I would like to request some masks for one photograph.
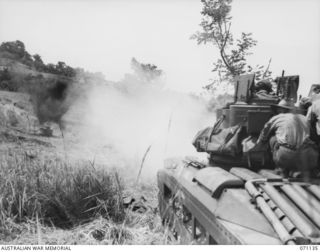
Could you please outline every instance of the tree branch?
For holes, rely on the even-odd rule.
[[[226,34],[225,39],[223,45],[223,49],[225,47],[227,42],[229,38],[230,32],[231,23],[229,23],[229,26],[227,30],[226,29]],[[226,23],[225,24],[226,26]]]
[[[272,58],[270,58],[268,64],[268,65],[262,77],[262,79],[264,79],[269,69],[271,62]]]
[[[235,76],[234,70],[229,63],[226,58],[226,54],[225,53],[224,48],[220,50],[220,55],[223,61],[227,68],[233,76],[234,74]]]

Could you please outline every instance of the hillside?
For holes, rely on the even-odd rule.
[[[107,156],[112,156],[115,160],[117,154],[110,147],[96,154],[96,160],[87,160],[94,150],[89,147],[80,148],[77,138],[77,130],[68,128],[63,136],[58,124],[51,122],[40,124],[30,102],[30,96],[26,94],[0,91],[0,135],[1,177],[0,181],[2,213],[0,220],[0,239],[2,244],[162,244],[167,242],[167,238],[163,233],[160,220],[157,214],[156,189],[154,182],[135,185],[132,181],[132,177],[125,176],[126,168],[124,164],[118,163],[118,167],[110,167],[110,162],[105,162]],[[77,186],[83,186],[90,181],[92,185],[105,187],[105,190],[116,190],[117,200],[120,208],[124,211],[121,217],[109,216],[113,214],[111,209],[105,212],[101,202],[111,200],[115,195],[96,195],[102,189],[96,188],[83,188],[86,197],[64,191],[66,185],[72,186],[78,176]],[[140,212],[132,211],[132,208],[123,208],[122,201],[126,197],[135,198],[139,206]],[[95,196],[95,201],[90,201],[86,207],[90,214],[84,216],[73,208],[78,208],[85,198]],[[42,205],[41,209],[35,212],[29,208],[38,202]],[[50,210],[50,205],[60,202],[55,208]],[[48,199],[44,201],[39,195],[47,195]],[[53,135],[46,136],[48,127]],[[69,197],[76,198],[71,203],[68,199]],[[121,185],[117,185],[116,178],[119,178]],[[105,184],[105,181],[111,180],[111,184]],[[38,195],[35,202],[32,195]],[[12,192],[8,186],[8,182],[12,187]],[[48,226],[48,218],[52,220]],[[146,202],[140,201],[141,196]],[[68,171],[62,170],[66,166]],[[83,177],[87,173],[88,178]],[[117,206],[113,203],[112,208]]]
[[[163,244],[169,242],[168,237],[164,232],[157,210],[157,189],[154,179],[136,184],[136,163],[130,164],[112,144],[96,137],[91,140],[84,138],[83,132],[90,132],[92,125],[83,119],[88,112],[88,88],[96,85],[109,86],[113,85],[98,74],[89,73],[78,69],[76,75],[70,76],[57,67],[51,72],[42,65],[42,68],[36,65],[36,61],[24,50],[23,56],[3,50],[3,43],[0,49],[0,118],[0,206],[0,240],[2,244]],[[62,69],[71,69],[65,65]],[[130,174],[127,169],[133,169]]]

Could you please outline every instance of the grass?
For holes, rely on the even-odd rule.
[[[15,237],[9,240],[2,240],[1,244],[30,244],[34,245],[38,244],[61,245],[121,245],[166,244],[168,240],[166,236],[163,233],[162,227],[160,225],[155,229],[151,229],[147,226],[143,226],[143,224],[139,224],[134,227],[125,226],[111,222],[104,218],[98,217],[92,221],[75,227],[70,229],[65,230],[53,227],[42,225],[38,228],[37,227],[36,221],[31,221],[17,225],[19,229],[19,233],[16,233]]]
[[[83,162],[78,164],[67,164],[60,160],[44,160],[40,161],[29,157],[15,154],[11,156],[8,154],[2,158],[0,166],[0,226],[4,227],[8,218],[17,223],[25,222],[28,220],[33,220],[37,217],[41,223],[62,228],[69,228],[75,225],[85,222],[98,215],[116,222],[124,220],[124,211],[122,203],[122,188],[121,181],[117,177],[117,173],[113,173],[103,167],[96,167],[90,163]]]
[[[21,149],[21,153],[6,152],[1,158],[0,165],[0,243],[5,244],[131,244],[168,244],[168,236],[164,234],[157,208],[156,198],[157,190],[154,183],[143,184],[133,187],[128,183],[128,187],[124,187],[124,182],[116,171],[104,166],[96,165],[90,162],[83,162],[76,164],[68,164],[57,158],[46,159],[30,158]],[[148,204],[153,205],[144,213],[133,212],[131,208],[125,209],[122,200],[124,194],[134,194],[134,193],[148,197]]]

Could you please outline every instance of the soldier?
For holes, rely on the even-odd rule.
[[[313,141],[317,143],[318,147],[320,144],[320,98],[319,94],[320,92],[320,88],[315,88],[311,94],[311,105],[308,110],[307,117],[308,122],[309,120],[310,126],[310,136]]]
[[[257,82],[254,87],[254,92],[255,97],[259,98],[260,99],[268,99],[274,100],[272,99],[277,99],[277,97],[274,93],[273,91],[272,84],[269,80],[262,80],[258,82]]]
[[[320,99],[320,85],[315,85],[315,88],[314,86],[311,92],[311,94],[309,94],[309,95],[311,99],[311,101],[314,101]]]
[[[319,154],[315,144],[309,139],[309,125],[305,116],[299,114],[285,113],[281,113],[271,118],[265,125],[254,148],[255,152],[261,150],[269,143],[273,158],[276,167],[281,169],[285,176],[293,175],[297,171],[302,173],[303,176],[311,177],[311,174],[316,167]]]

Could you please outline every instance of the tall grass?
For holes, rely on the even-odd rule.
[[[37,219],[43,224],[50,225],[62,228],[69,228],[88,221],[97,216],[101,216],[114,222],[119,222],[123,221],[125,215],[122,200],[122,188],[121,181],[116,173],[102,166],[95,166],[93,163],[87,162],[76,164],[68,164],[58,159],[40,160],[23,155],[13,154],[8,153],[1,157],[0,170],[0,225],[5,231],[8,220],[12,221],[16,223],[21,223]]]

